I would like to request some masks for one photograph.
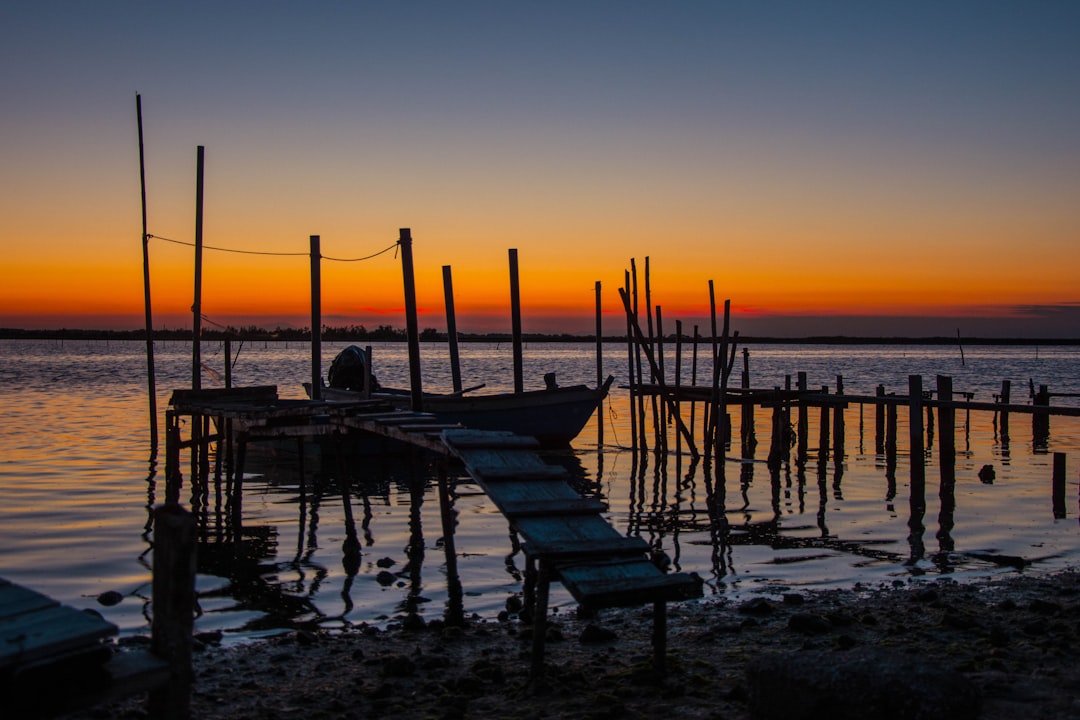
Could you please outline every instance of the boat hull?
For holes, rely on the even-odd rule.
[[[518,435],[535,437],[544,447],[566,447],[577,437],[607,394],[611,382],[611,378],[598,389],[582,385],[524,392],[481,395],[450,395],[424,394],[421,411],[433,413],[441,422],[460,424],[473,429],[507,431]],[[407,390],[384,390],[371,394],[371,399],[387,399],[402,407],[409,407],[411,396]],[[323,399],[330,401],[355,401],[363,395],[352,391],[323,387]]]

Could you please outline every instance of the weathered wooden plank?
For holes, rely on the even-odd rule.
[[[639,538],[618,537],[603,539],[599,538],[584,542],[580,540],[557,538],[543,538],[527,539],[522,548],[527,555],[555,559],[580,557],[592,555],[629,554],[644,553],[648,548],[647,543]]]
[[[241,403],[272,402],[278,399],[278,390],[276,385],[204,389],[178,389],[174,390],[168,403],[174,407],[183,406],[189,406],[214,403]]]
[[[0,637],[3,641],[0,645],[0,670],[18,663],[30,662],[46,656],[64,653],[118,633],[117,627],[98,616],[60,605],[33,612],[0,620]]]
[[[481,484],[492,501],[501,508],[503,504],[518,502],[569,501],[579,500],[583,497],[561,479],[556,478],[515,480],[508,479],[488,484]]]
[[[456,450],[463,450],[475,448],[498,448],[537,449],[541,446],[535,438],[515,435],[509,432],[501,431],[487,431],[465,429],[444,432],[444,438],[450,446]]]
[[[38,592],[9,582],[4,580],[0,587],[0,620],[5,619],[59,605],[58,602]]]
[[[587,515],[605,512],[608,508],[606,504],[599,500],[582,498],[572,499],[522,500],[513,500],[497,504],[503,514],[512,519],[541,516],[556,515]]]
[[[665,574],[649,561],[642,558],[641,562],[614,565],[608,564],[593,566],[583,564],[568,568],[555,568],[558,578],[575,599],[583,605],[593,608],[634,606],[649,602],[686,600],[701,597],[703,593],[701,579],[685,573]]]

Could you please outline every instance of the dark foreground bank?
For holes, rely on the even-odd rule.
[[[336,634],[296,633],[253,644],[220,646],[207,638],[196,654],[192,718],[312,720],[319,718],[699,718],[799,720],[803,718],[1071,718],[1080,716],[1080,672],[1074,652],[1080,638],[1080,571],[1038,578],[1021,576],[979,584],[940,581],[907,587],[796,593],[738,603],[715,601],[670,606],[668,676],[659,679],[651,668],[650,617],[646,610],[608,611],[591,620],[555,614],[549,633],[546,676],[538,682],[528,677],[528,630],[514,620],[449,627],[415,618],[385,631],[362,626]],[[145,718],[143,699],[136,698],[68,718]]]

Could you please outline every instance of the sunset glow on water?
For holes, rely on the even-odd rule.
[[[810,411],[809,459],[803,473],[791,464],[772,477],[766,464],[771,416],[759,407],[754,418],[758,445],[753,458],[740,459],[738,407],[730,407],[736,434],[725,469],[723,533],[709,518],[713,474],[687,457],[632,453],[627,391],[615,388],[604,409],[604,446],[598,447],[595,416],[575,443],[573,452],[552,456],[579,476],[581,490],[600,494],[609,505],[608,519],[623,533],[639,535],[667,554],[677,569],[696,572],[706,580],[706,597],[716,599],[802,587],[848,587],[943,576],[964,579],[1015,572],[1015,558],[1024,559],[1024,572],[1045,572],[1075,563],[1080,554],[1078,487],[1080,420],[1055,416],[1046,449],[1033,447],[1030,416],[1013,414],[1009,442],[1000,437],[990,412],[957,413],[955,509],[950,514],[939,496],[938,447],[927,444],[925,512],[912,515],[905,407],[899,413],[900,448],[894,472],[874,449],[874,408],[848,407],[843,457],[817,458],[818,411]],[[150,567],[147,509],[164,498],[163,452],[151,462],[142,342],[0,341],[0,428],[0,573],[78,607],[95,607],[127,633],[147,632]],[[306,493],[300,495],[300,449],[291,442],[253,446],[244,479],[242,542],[225,543],[212,490],[199,549],[200,629],[220,629],[240,638],[308,622],[326,627],[388,620],[414,605],[428,619],[442,616],[447,600],[439,506],[429,462],[419,456],[365,460],[348,466],[349,501],[362,543],[361,568],[352,576],[342,564],[345,515],[336,465],[309,442],[302,451]],[[1005,378],[1012,381],[1014,403],[1027,403],[1028,380],[1058,392],[1076,392],[1080,353],[1075,347],[971,347],[962,362],[956,348],[912,346],[750,346],[751,385],[769,389],[804,370],[810,386],[834,385],[840,373],[847,393],[872,395],[877,384],[904,395],[909,374],[952,376],[956,392],[975,392],[975,401],[990,402]],[[513,553],[507,523],[469,478],[458,478],[455,541],[466,612],[493,619],[510,595],[521,592],[522,555]],[[241,344],[233,374],[237,385],[277,384],[282,397],[300,397],[311,366],[306,343]],[[544,372],[557,371],[560,384],[596,383],[592,344],[530,344],[525,353],[526,388],[541,387]],[[488,383],[484,393],[513,387],[509,345],[467,344],[462,347],[464,384]],[[190,385],[190,345],[158,342],[156,347],[160,411],[172,390]],[[403,386],[408,376],[404,344],[374,347],[375,368],[383,385]],[[424,376],[429,390],[447,389],[450,383],[445,345],[423,344]],[[1066,518],[1054,518],[1051,503],[1052,459],[1056,451],[1068,455]],[[625,386],[626,347],[605,345],[604,370]],[[220,344],[206,343],[202,358],[212,368],[223,363]],[[118,606],[101,608],[95,597],[111,589],[126,596]],[[559,589],[552,602],[569,612],[573,602]],[[324,369],[341,346],[324,346]],[[995,470],[992,484],[978,477],[986,464]],[[687,346],[682,378],[692,375]],[[1076,398],[1054,398],[1054,405],[1076,404]],[[710,372],[701,364],[699,384]]]

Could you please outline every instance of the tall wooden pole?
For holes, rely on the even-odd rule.
[[[192,379],[192,389],[196,390],[201,389],[201,322],[202,314],[201,303],[202,281],[203,229],[204,160],[204,146],[197,146],[196,209],[195,232],[195,262],[193,316]]]
[[[415,283],[413,264],[411,228],[400,228],[399,240],[402,256],[407,334],[410,374],[411,409],[418,412],[423,409],[418,322]]]
[[[523,363],[520,294],[518,266],[518,256],[517,249],[509,249],[509,256],[512,327],[512,337],[514,372],[514,393],[520,393],[524,392],[523,381]]]
[[[597,390],[599,393],[603,383],[603,344],[602,321],[602,292],[601,281],[595,281],[595,298],[596,356]],[[601,398],[597,411],[597,442],[599,447],[603,447],[604,441],[603,399]]]
[[[310,235],[310,242],[311,321],[311,391],[310,396],[312,400],[322,400],[321,362],[321,240],[319,235]]]
[[[148,244],[149,240],[147,221],[147,204],[141,96],[137,93],[136,101],[139,153],[141,200],[142,238],[144,299],[148,391],[151,446],[156,449],[158,442],[158,427],[156,393],[156,379],[151,302],[151,292]]]
[[[442,267],[444,290],[444,300],[447,324],[447,330],[452,377],[453,389],[456,394],[462,391],[462,384],[455,308],[451,266],[447,265]]]

